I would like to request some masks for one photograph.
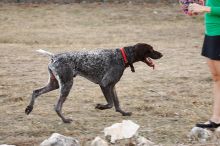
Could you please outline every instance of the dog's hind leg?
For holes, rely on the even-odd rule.
[[[59,80],[60,91],[60,95],[58,99],[57,104],[55,106],[55,110],[57,114],[62,120],[65,123],[71,123],[72,121],[72,119],[67,119],[63,116],[62,112],[62,108],[63,104],[65,101],[67,97],[68,96],[73,84],[73,77],[75,76],[71,68],[63,66],[59,69],[60,71],[57,75],[57,77],[56,75],[58,82]]]
[[[73,80],[71,80],[65,83],[63,83],[61,82],[62,85],[60,87],[60,95],[56,105],[55,106],[55,110],[58,115],[62,120],[64,123],[68,123],[72,122],[72,119],[67,119],[63,116],[62,112],[62,108],[63,104],[65,101],[70,91],[73,84]]]
[[[97,104],[95,108],[98,109],[102,110],[109,109],[113,107],[113,100],[111,95],[110,92],[111,89],[109,89],[113,87],[109,86],[105,87],[100,86],[105,98],[107,102],[108,103],[104,105],[102,104]]]
[[[31,113],[30,112],[34,109],[33,108],[35,101],[35,99],[39,96],[43,94],[59,88],[58,82],[57,80],[50,69],[49,70],[49,75],[50,75],[48,84],[44,87],[39,89],[34,90],[32,94],[31,100],[28,106],[26,107],[25,112],[27,115]]]

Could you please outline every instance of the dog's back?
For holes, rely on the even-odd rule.
[[[49,67],[51,70],[56,69],[61,66],[69,67],[72,69],[73,73],[74,76],[79,75],[84,77],[95,83],[99,83],[108,70],[115,66],[116,65],[123,65],[120,59],[121,57],[117,50],[110,50],[105,49],[107,50],[84,51],[76,52],[70,52],[58,54],[54,55],[50,64],[49,63]]]

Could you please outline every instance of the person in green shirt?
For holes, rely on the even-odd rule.
[[[201,54],[207,58],[207,63],[211,72],[214,83],[213,89],[214,99],[212,115],[207,123],[200,123],[196,124],[197,127],[206,128],[216,128],[220,126],[220,0],[207,0],[205,6],[200,5],[195,3],[189,5],[189,10],[192,14],[205,13],[205,36],[203,45],[202,52]]]

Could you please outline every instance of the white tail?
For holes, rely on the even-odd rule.
[[[36,51],[38,52],[51,57],[55,55],[54,54],[41,49],[37,50]]]

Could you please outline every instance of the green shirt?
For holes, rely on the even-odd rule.
[[[211,12],[210,13],[206,13],[205,16],[205,34],[209,36],[213,36],[220,35],[220,0],[207,0],[206,2],[206,6],[209,6],[211,8]]]

